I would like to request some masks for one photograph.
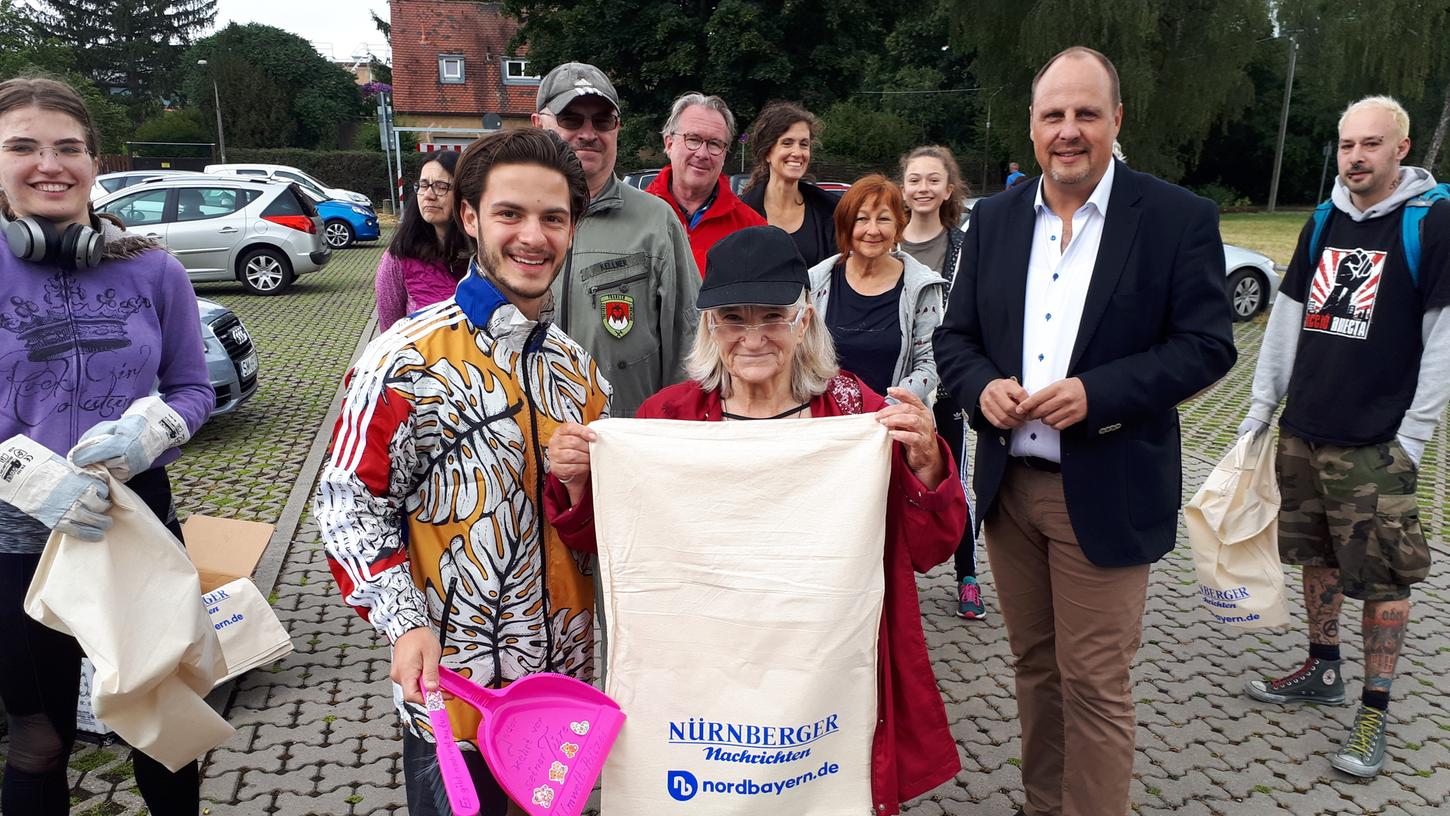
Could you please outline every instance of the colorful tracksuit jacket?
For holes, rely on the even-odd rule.
[[[497,687],[531,673],[551,670],[589,681],[593,671],[593,581],[586,557],[566,549],[544,517],[542,495],[546,472],[546,445],[559,425],[607,417],[610,389],[587,352],[548,321],[553,310],[547,305],[537,322],[527,319],[481,275],[475,261],[454,297],[417,312],[371,342],[348,376],[348,386],[314,507],[333,574],[346,601],[392,642],[411,629],[427,626],[438,635],[443,648],[442,664],[485,686]],[[474,735],[479,715],[465,703],[448,703],[455,735]],[[431,738],[424,709],[403,702],[395,687],[400,716],[418,735]]]

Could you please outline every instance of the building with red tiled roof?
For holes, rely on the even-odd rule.
[[[524,57],[510,52],[509,44],[518,23],[503,14],[501,3],[472,0],[390,0],[393,98],[396,126],[440,129],[416,133],[422,150],[465,145],[489,129],[527,126],[534,109],[539,79]],[[443,129],[467,129],[474,133],[450,132]]]

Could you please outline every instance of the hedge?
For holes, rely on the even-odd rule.
[[[388,181],[394,174],[388,169],[384,154],[378,151],[329,151],[289,148],[264,149],[256,148],[234,148],[227,151],[229,163],[257,163],[285,165],[297,168],[329,185],[362,193],[370,197],[379,209],[385,209],[385,203],[393,193]],[[428,154],[420,152],[405,153],[403,155],[403,178],[415,178]]]

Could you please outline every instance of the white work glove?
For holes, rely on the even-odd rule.
[[[149,396],[133,402],[120,419],[102,422],[89,429],[71,451],[69,457],[74,464],[82,467],[98,463],[103,464],[117,480],[124,482],[149,469],[162,453],[189,440],[190,432],[184,420],[159,397]]]
[[[1412,461],[1418,470],[1423,456],[1426,442],[1403,434],[1397,434],[1397,440],[1402,448]]]
[[[1244,419],[1237,428],[1236,438],[1242,438],[1247,435],[1251,434],[1255,437],[1265,432],[1269,429],[1269,424],[1262,420],[1249,416]]]
[[[111,506],[108,484],[96,475],[82,470],[28,437],[19,434],[0,444],[0,499],[8,503],[52,529],[77,538],[93,541],[100,540],[113,521],[107,514]]]

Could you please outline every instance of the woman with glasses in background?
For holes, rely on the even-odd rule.
[[[377,269],[376,292],[380,331],[385,331],[400,319],[420,309],[453,296],[458,282],[466,271],[469,254],[466,243],[452,218],[455,205],[453,186],[454,171],[459,155],[458,151],[444,150],[432,154],[421,167],[419,179],[413,186],[414,195],[408,199],[400,224]]]

